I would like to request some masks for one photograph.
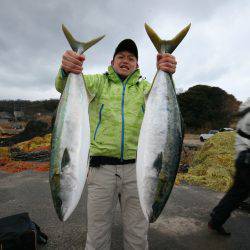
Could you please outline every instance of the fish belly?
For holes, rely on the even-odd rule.
[[[88,99],[86,90],[81,76],[70,74],[67,84],[68,84],[67,88],[63,94],[62,101],[59,105],[58,113],[55,124],[55,135],[53,134],[52,148],[54,161],[52,161],[51,182],[53,182],[53,176],[58,175],[56,182],[51,185],[58,188],[52,188],[54,203],[57,212],[60,219],[64,221],[69,217],[79,202],[86,181],[88,170],[88,159],[90,140],[90,129],[88,111]],[[64,155],[67,150],[68,159],[65,163]]]
[[[149,222],[155,221],[164,207],[173,185],[178,166],[178,157],[181,140],[180,136],[181,131],[180,116],[178,105],[172,81],[170,76],[160,71],[156,76],[151,90],[146,103],[145,113],[141,127],[138,145],[136,170],[137,168],[137,183],[141,207],[145,216]]]

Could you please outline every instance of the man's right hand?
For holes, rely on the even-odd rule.
[[[83,61],[85,60],[85,56],[83,55],[78,55],[76,52],[69,50],[65,52],[62,57],[62,61],[61,68],[67,73],[72,73],[79,74],[81,73],[83,69],[82,64],[83,66]]]

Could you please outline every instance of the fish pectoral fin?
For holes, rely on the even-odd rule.
[[[163,155],[162,151],[161,153],[159,153],[153,164],[153,167],[157,170],[158,176],[162,168]]]
[[[87,50],[89,48],[95,44],[103,38],[104,38],[104,35],[91,40],[92,41],[84,42],[80,42],[76,40],[65,26],[65,25],[62,24],[62,29],[73,51],[77,52],[81,54]]]
[[[162,40],[157,34],[150,26],[145,23],[145,28],[148,35],[155,47],[159,53],[169,53],[171,54],[176,48],[184,38],[188,32],[191,26],[191,23],[188,25],[182,30],[171,40]]]
[[[61,171],[63,171],[65,167],[69,165],[70,161],[70,158],[69,153],[67,148],[65,148],[62,159],[61,164]]]

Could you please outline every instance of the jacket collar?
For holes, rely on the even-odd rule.
[[[120,78],[111,65],[110,67],[109,65],[107,75],[109,79],[113,81],[115,83],[125,83],[129,85],[133,85],[136,84],[141,76],[140,75],[140,71],[141,70],[137,69],[131,74],[130,74],[123,82]]]

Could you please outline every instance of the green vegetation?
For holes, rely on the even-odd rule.
[[[22,110],[25,114],[44,113],[48,112],[49,113],[53,113],[56,108],[58,104],[59,100],[55,99],[51,99],[49,100],[34,101],[24,100],[0,100],[0,111],[3,111],[8,112],[13,114],[14,111]]]
[[[190,88],[185,92],[178,95],[178,99],[183,118],[186,126],[186,131],[192,132],[199,132],[203,130],[218,129],[224,127],[229,127],[233,120],[233,114],[238,111],[238,109],[240,102],[236,100],[234,96],[228,94],[223,90],[217,87],[212,87],[204,85],[197,85]]]
[[[234,96],[226,93],[225,91],[217,87],[213,87],[204,85],[197,85],[190,88],[185,92],[178,94],[178,99],[185,124],[185,132],[198,133],[214,129],[218,129],[224,127],[229,127],[233,123],[235,119],[233,115],[238,109],[240,102],[236,100]],[[21,100],[0,100],[0,111],[5,111],[13,114],[13,111],[23,111],[25,115],[32,115],[36,113],[53,113],[58,105],[59,100],[53,99],[48,100],[35,101]]]

